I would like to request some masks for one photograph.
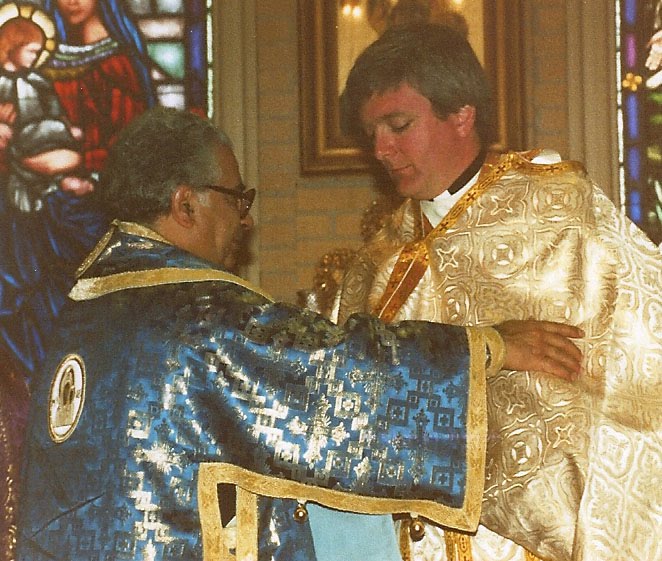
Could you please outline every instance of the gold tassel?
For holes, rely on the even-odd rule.
[[[446,545],[446,552],[448,561],[473,561],[470,538],[468,535],[445,529],[444,532],[444,537]]]
[[[411,561],[410,535],[409,528],[412,519],[408,518],[401,521],[399,536],[399,543],[401,556],[403,561]]]

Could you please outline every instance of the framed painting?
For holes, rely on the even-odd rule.
[[[320,0],[299,0],[299,16],[301,119],[300,125],[301,169],[303,174],[346,173],[362,173],[370,169],[371,159],[352,138],[342,131],[339,99],[348,73],[355,59],[366,46],[376,39],[385,27],[386,16],[376,17],[374,11],[378,9],[389,10],[398,0],[344,0],[332,2]],[[522,83],[520,66],[521,40],[519,3],[505,0],[455,0],[451,2],[430,0],[453,8],[444,8],[462,25],[466,25],[469,39],[486,70],[495,94],[498,141],[493,148],[500,150],[521,148],[523,129]]]

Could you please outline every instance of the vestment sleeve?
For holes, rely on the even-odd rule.
[[[354,315],[340,328],[318,315],[283,304],[269,304],[255,308],[248,316],[245,311],[224,312],[235,317],[204,356],[210,385],[218,391],[196,393],[204,418],[202,422],[214,439],[223,442],[227,460],[215,477],[258,493],[285,498],[305,498],[334,508],[371,513],[416,512],[440,523],[470,530],[477,525],[482,495],[485,445],[485,330],[410,321],[387,325],[367,315]]]

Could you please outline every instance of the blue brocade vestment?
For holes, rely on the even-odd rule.
[[[367,513],[415,513],[469,531],[477,526],[483,483],[485,432],[485,330],[408,321],[388,326],[369,316],[355,315],[341,328],[308,311],[272,301],[237,278],[170,245],[153,232],[134,224],[118,223],[88,259],[62,315],[60,326],[34,395],[18,546],[20,560],[203,559],[241,557],[242,552],[259,551],[259,559],[315,560],[307,520],[294,520],[298,501],[313,501],[332,508]],[[236,543],[229,539],[227,523],[237,510]]]

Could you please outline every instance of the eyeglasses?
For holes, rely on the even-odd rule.
[[[256,189],[250,189],[246,190],[242,182],[237,187],[233,189],[212,185],[206,185],[204,187],[220,193],[232,196],[236,198],[238,203],[238,208],[240,215],[240,219],[244,219],[248,216],[256,195]]]

